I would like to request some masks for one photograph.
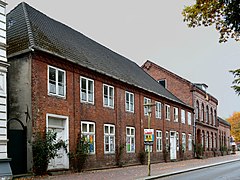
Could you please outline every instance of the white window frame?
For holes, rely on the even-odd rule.
[[[96,130],[95,128],[95,124],[94,122],[86,121],[81,121],[81,134],[82,136],[86,136],[89,141],[89,136],[93,136],[93,143],[94,149],[93,147],[93,152],[89,152],[91,151],[87,152],[90,154],[95,154],[96,150],[95,135]],[[86,124],[87,126],[87,132],[83,132],[83,124]],[[93,128],[94,132],[89,132],[89,125],[93,125]]]
[[[166,149],[168,152],[169,148],[169,144],[170,146],[169,139],[169,132],[167,130],[165,133],[166,138],[165,136],[166,141],[165,145],[166,144],[165,150]]]
[[[103,106],[105,107],[114,108],[114,87],[106,84],[103,84]],[[106,86],[107,88],[107,96],[106,99],[107,97],[107,102],[105,105],[105,96],[104,92]],[[111,91],[110,91],[112,88],[112,94],[113,92],[112,96],[110,93]],[[110,103],[111,101],[111,97],[112,99],[112,104]]]
[[[146,106],[144,106],[144,115],[147,116],[148,116],[148,109],[152,107]],[[150,104],[151,103],[151,99],[144,97],[144,104]]]
[[[131,112],[134,113],[134,93],[133,93],[126,91],[125,94],[125,109],[127,112]],[[128,102],[127,100],[128,97]]]
[[[183,109],[181,109],[181,120],[182,124],[185,124],[186,122],[186,111]]]
[[[171,111],[170,113],[171,110],[170,105],[166,104],[165,105],[165,116],[166,120],[170,121],[171,115]]]
[[[136,150],[135,143],[135,128],[133,127],[126,127],[126,151],[128,153],[135,153],[135,148]],[[128,150],[128,143],[127,139],[130,138],[130,143],[129,141],[130,146],[130,150]],[[127,132],[128,132],[128,128],[130,133],[129,135]],[[132,145],[132,141],[133,139],[134,143]],[[133,129],[133,134],[132,132]],[[133,150],[132,148],[133,145]]]
[[[179,150],[179,134],[180,133],[176,132],[176,144],[177,148],[176,146],[178,152]]]
[[[173,110],[174,122],[178,122],[178,108],[176,107],[175,106]]]
[[[157,102],[156,100],[156,105],[155,109],[156,107],[155,116],[156,118],[161,119],[162,111],[161,107],[162,109],[162,105],[161,102]]]
[[[81,76],[80,79],[80,98],[81,102],[87,103],[94,104],[94,80]],[[85,80],[86,82],[86,90],[85,88],[86,92],[86,100],[83,99],[83,94],[82,90],[83,90],[82,84],[82,80]],[[92,92],[89,90],[89,82],[93,82],[92,83],[93,88],[92,86]],[[89,95],[91,94],[92,93],[92,101],[90,101]]]
[[[104,124],[104,153],[107,154],[114,154],[115,152],[115,125],[109,124]],[[108,139],[108,152],[106,148],[107,143],[106,145],[106,139]],[[108,132],[105,131],[105,127],[109,128],[108,129]],[[111,133],[110,129],[113,128],[113,132]],[[113,146],[112,151],[111,149],[111,145]],[[111,139],[113,140],[111,144]]]
[[[190,134],[188,134],[188,150],[191,151],[192,151],[192,135]]]
[[[192,123],[192,113],[190,112],[188,112],[188,125],[191,125]]]
[[[184,133],[182,133],[182,151],[183,149],[185,153],[186,151],[186,134]]]
[[[156,151],[158,152],[162,152],[162,146],[163,148],[162,144],[163,146],[162,141],[162,131],[160,130],[156,130]],[[159,143],[159,147],[158,145]]]
[[[63,97],[65,98],[66,96],[66,71],[52,66],[48,65],[48,95]],[[50,77],[49,79],[50,72],[50,68],[55,70],[55,79],[56,77],[55,81],[56,85],[55,83],[55,94],[54,92],[50,92]],[[63,95],[61,95],[59,94],[58,75],[59,72],[63,72],[63,77],[64,75],[63,79],[64,83],[63,81]]]

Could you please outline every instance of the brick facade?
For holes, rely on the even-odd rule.
[[[142,68],[157,81],[161,80],[165,80],[166,88],[176,96],[184,102],[190,106],[193,106],[195,110],[194,121],[195,119],[195,126],[194,130],[195,138],[195,144],[202,144],[203,148],[205,152],[205,156],[212,156],[214,155],[213,151],[220,150],[220,144],[221,139],[219,137],[219,129],[222,129],[222,125],[218,123],[217,118],[217,110],[218,100],[211,95],[206,92],[206,84],[194,84],[187,80],[173,73],[150,61],[146,61],[143,65]],[[230,130],[229,127],[223,129],[225,134],[230,134]]]
[[[193,134],[193,129],[191,125],[181,123],[179,114],[179,122],[173,122],[173,106],[185,110],[192,113],[192,109],[186,106],[184,107],[180,104],[175,103],[142,90],[115,80],[111,78],[92,71],[86,68],[65,62],[60,59],[41,53],[35,53],[32,57],[32,111],[33,129],[41,129],[44,133],[46,126],[46,113],[68,116],[69,118],[69,139],[70,151],[74,152],[79,134],[81,131],[81,121],[87,121],[94,122],[96,127],[95,141],[96,151],[94,155],[90,155],[88,163],[88,168],[95,168],[99,167],[112,166],[116,165],[116,153],[112,154],[104,154],[104,124],[113,124],[116,128],[115,140],[116,144],[116,148],[126,143],[126,127],[135,127],[135,153],[126,153],[125,147],[123,153],[123,162],[126,164],[131,164],[140,163],[137,157],[139,152],[144,149],[143,142],[143,132],[147,127],[148,120],[147,116],[144,116],[143,107],[144,102],[143,101],[144,97],[150,98],[152,102],[157,101],[171,106],[171,121],[166,121],[164,116],[165,112],[162,105],[162,119],[155,119],[155,107],[152,111],[151,124],[151,128],[162,131],[163,149],[165,146],[165,132],[176,131],[180,133]],[[62,69],[66,71],[67,93],[65,98],[61,98],[53,96],[49,96],[47,90],[48,80],[47,73],[48,65]],[[80,101],[80,75],[94,80],[94,88],[95,95],[94,104],[82,103]],[[114,109],[105,107],[103,107],[103,84],[107,84],[114,87]],[[125,90],[134,93],[134,113],[128,112],[125,111]],[[154,142],[152,155],[152,162],[160,162],[164,160],[163,153],[156,152],[156,143]],[[191,158],[192,156],[192,151],[187,150],[186,157]],[[180,153],[176,156],[180,159]],[[179,140],[181,145],[181,135]]]

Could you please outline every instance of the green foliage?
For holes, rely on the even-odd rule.
[[[231,70],[230,72],[233,74],[235,79],[234,80],[232,83],[233,83],[233,86],[231,86],[237,94],[238,95],[240,95],[240,69],[235,69],[237,70]]]
[[[35,136],[34,140],[32,144],[33,158],[33,170],[36,175],[40,175],[45,174],[47,170],[48,164],[50,161],[50,159],[55,158],[57,155],[57,151],[62,148],[64,148],[67,153],[67,147],[65,142],[61,140],[56,140],[57,136],[57,133],[52,131],[48,131],[45,135],[39,132],[36,133]]]
[[[197,158],[203,158],[203,151],[204,153],[203,145],[199,143],[198,142],[195,146],[194,144],[194,150],[196,154]]]
[[[139,150],[138,157],[139,160],[142,165],[145,164],[146,160],[146,157],[147,153],[143,150],[141,150],[140,152]]]
[[[230,38],[234,38],[237,42],[240,38],[240,1],[238,0],[217,0],[219,1],[213,0],[196,0],[196,2],[194,5],[185,7],[182,13],[184,18],[184,22],[188,22],[187,23],[189,27],[208,26],[215,25],[216,30],[218,31],[220,35],[219,42],[225,42]]]
[[[75,152],[76,153],[69,153],[70,159],[73,160],[74,164],[74,169],[79,172],[81,172],[83,169],[86,163],[89,152],[89,143],[86,137],[87,136],[83,136],[78,138],[77,148]]]

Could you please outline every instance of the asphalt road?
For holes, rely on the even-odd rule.
[[[164,180],[240,180],[240,162],[238,161],[236,162],[234,162],[220,165],[202,169],[197,170],[180,174],[162,178],[159,179]]]

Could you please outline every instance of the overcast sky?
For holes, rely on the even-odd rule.
[[[165,1],[157,0],[123,0],[119,1],[107,0],[69,0],[65,1],[53,0],[25,0],[25,2],[52,18],[63,23],[84,34],[90,38],[137,63],[140,67],[146,60],[150,60],[165,68],[194,83],[206,83],[209,87],[207,91],[212,95],[217,98],[219,102],[218,109],[218,115],[225,119],[230,116],[236,111],[240,111],[240,99],[230,87],[234,77],[228,71],[232,69],[240,68],[240,43],[232,40],[224,44],[218,44],[219,35],[214,28],[203,28],[189,29],[183,21],[181,13],[184,6],[194,0],[169,0]],[[7,0],[7,13],[22,1],[17,0]]]

